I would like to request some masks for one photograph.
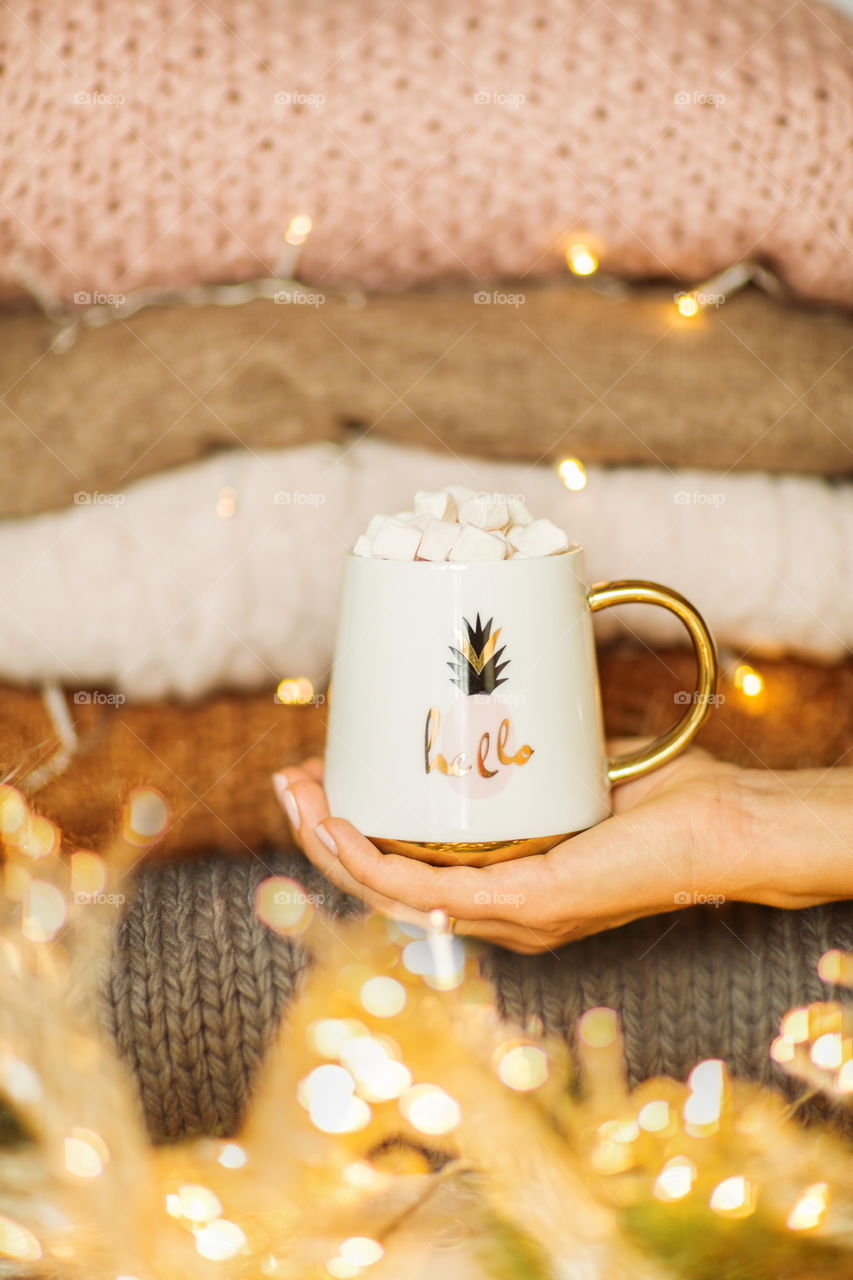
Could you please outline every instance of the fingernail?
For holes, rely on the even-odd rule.
[[[284,804],[284,798],[288,790],[289,785],[286,773],[283,770],[272,774],[272,783],[277,796],[280,802]]]
[[[337,856],[337,847],[334,838],[327,828],[322,823],[315,826],[314,831],[317,837],[330,853]]]
[[[294,831],[298,830],[301,824],[301,816],[299,810],[298,804],[294,795],[289,789],[285,788],[282,792],[280,797],[284,808],[288,818]]]

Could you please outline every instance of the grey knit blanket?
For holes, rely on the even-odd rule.
[[[235,1131],[265,1049],[306,968],[307,958],[298,943],[271,933],[253,911],[256,885],[269,874],[290,875],[325,897],[325,909],[339,917],[361,910],[295,854],[264,850],[256,858],[215,856],[142,868],[134,896],[117,931],[103,998],[104,1018],[138,1084],[149,1129],[155,1141],[168,1141],[202,1133],[225,1135]],[[768,1050],[785,1012],[794,1006],[841,995],[818,980],[816,965],[830,947],[853,949],[853,902],[792,911],[736,904],[717,909],[701,907],[642,920],[566,946],[557,953],[527,958],[492,947],[481,962],[496,991],[498,1007],[506,1017],[522,1022],[538,1015],[545,1028],[570,1038],[577,1018],[587,1008],[606,1004],[619,1012],[624,1028],[629,1075],[633,1083],[658,1073],[683,1078],[702,1057],[722,1057],[736,1075],[778,1085],[793,1097],[803,1090],[771,1062]],[[806,1116],[839,1115],[820,1102],[810,1105]]]

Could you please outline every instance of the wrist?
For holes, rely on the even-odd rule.
[[[730,766],[723,785],[725,792],[724,817],[718,836],[717,856],[727,869],[728,894],[733,898],[787,908],[803,907],[830,900],[853,897],[853,769],[774,771]]]

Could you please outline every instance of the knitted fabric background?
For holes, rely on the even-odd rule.
[[[0,677],[25,682],[46,679],[118,689],[132,698],[197,697],[215,688],[272,690],[283,675],[296,672],[324,682],[332,658],[343,556],[375,511],[402,511],[418,488],[436,489],[455,481],[489,491],[522,493],[532,510],[555,521],[585,548],[588,581],[627,577],[649,578],[679,590],[699,608],[719,643],[771,653],[786,651],[833,661],[853,645],[853,507],[842,485],[799,476],[591,467],[587,489],[568,493],[552,468],[448,457],[366,437],[346,449],[324,444],[255,453],[232,451],[137,482],[124,493],[50,514],[0,524],[0,560],[17,566],[0,614]],[[686,644],[683,627],[661,608],[625,609],[626,621],[604,615],[596,631],[601,640],[629,630],[649,644]],[[234,490],[234,518],[218,515],[217,498],[226,488]]]
[[[233,1133],[244,1109],[257,1067],[306,969],[307,957],[298,942],[270,933],[251,909],[258,883],[269,874],[296,876],[308,892],[320,894],[329,916],[350,915],[359,909],[300,857],[260,848],[252,858],[232,859],[218,856],[142,869],[138,889],[119,928],[104,988],[103,1016],[137,1082],[148,1126],[155,1139],[175,1139],[198,1133]],[[521,1025],[535,1018],[549,1031],[568,1038],[582,1011],[605,1003],[619,1012],[624,1026],[628,1070],[632,1083],[660,1073],[683,1078],[699,1059],[723,1057],[738,1076],[773,1082],[791,1096],[803,1089],[770,1061],[768,1049],[788,1008],[835,995],[816,975],[817,960],[830,946],[853,947],[853,906],[841,902],[797,912],[735,904],[721,911],[696,907],[668,917],[650,917],[573,944],[549,955],[528,957],[486,947],[482,966],[493,983],[499,1011]],[[826,1114],[827,1104],[819,1102],[805,1113]]]
[[[0,224],[0,290],[20,293],[22,276],[70,299],[79,291],[110,294],[153,283],[232,279],[272,272],[292,216],[307,212],[315,222],[300,265],[308,280],[396,288],[436,277],[520,276],[559,270],[564,237],[579,231],[600,239],[604,265],[613,274],[700,277],[743,256],[767,258],[802,295],[853,302],[853,264],[848,249],[852,165],[849,21],[820,5],[770,0],[626,0],[618,6],[578,0],[519,6],[510,0],[396,0],[327,5],[172,1],[130,9],[87,0],[52,7],[25,0],[3,10],[4,118],[15,121],[0,143],[3,208]]]

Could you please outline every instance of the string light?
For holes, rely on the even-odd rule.
[[[685,318],[692,318],[699,314],[700,307],[699,303],[694,293],[680,293],[676,299],[676,307],[680,314]]]
[[[216,506],[216,515],[223,519],[232,518],[237,513],[238,492],[233,486],[226,486],[219,490]]]
[[[735,670],[733,680],[734,685],[748,698],[757,698],[764,690],[764,679],[756,670],[746,663],[740,663]]]
[[[373,1265],[383,1257],[384,1249],[380,1242],[370,1237],[356,1236],[343,1241],[339,1250],[339,1254],[346,1262],[361,1268]]]
[[[137,788],[131,792],[125,804],[123,816],[123,836],[129,843],[139,846],[151,845],[165,831],[169,821],[169,809],[163,796],[153,788]]]
[[[223,1167],[229,1169],[237,1169],[245,1167],[247,1163],[247,1156],[245,1151],[242,1147],[235,1143],[224,1143],[217,1157],[217,1162]]]
[[[722,305],[727,298],[753,281],[771,289],[779,283],[758,264],[749,262],[738,262],[688,291],[680,291],[674,295],[674,304],[681,317],[692,319],[709,308]]]
[[[754,1190],[752,1182],[743,1175],[735,1175],[723,1180],[714,1188],[709,1201],[711,1209],[719,1215],[733,1218],[744,1217],[754,1212]]]
[[[656,1179],[653,1189],[654,1196],[661,1201],[668,1202],[682,1199],[690,1193],[697,1175],[696,1165],[685,1156],[675,1156],[666,1163]]]
[[[540,1048],[532,1044],[517,1043],[502,1047],[496,1055],[498,1076],[507,1087],[519,1092],[529,1092],[542,1086],[548,1078],[549,1066],[547,1054]]]
[[[402,1011],[406,1003],[406,991],[400,982],[390,977],[376,976],[366,981],[362,986],[360,992],[361,1003],[367,1012],[380,1018],[394,1017]]]
[[[399,1104],[401,1113],[415,1128],[424,1133],[437,1136],[450,1132],[457,1127],[461,1119],[461,1111],[458,1103],[443,1090],[434,1084],[421,1084],[409,1089],[402,1097]]]
[[[800,1231],[812,1229],[819,1225],[827,1210],[828,1204],[828,1185],[825,1181],[808,1186],[803,1194],[793,1207],[787,1219],[787,1227],[793,1231]]]
[[[312,682],[308,677],[285,677],[278,683],[276,691],[276,700],[285,705],[306,705],[312,703],[315,699],[315,690]]]
[[[584,489],[589,481],[585,466],[578,458],[569,457],[564,459],[558,464],[557,471],[564,486],[571,491],[580,491]]]
[[[598,257],[588,245],[580,242],[571,243],[566,251],[566,263],[569,269],[573,274],[583,277],[591,276],[598,270],[599,264]]]
[[[284,236],[285,241],[292,246],[302,246],[313,228],[313,222],[310,216],[306,214],[299,214],[292,217]]]
[[[195,1234],[196,1249],[201,1256],[212,1261],[224,1261],[232,1259],[247,1246],[247,1237],[238,1224],[225,1219],[216,1219],[199,1228]]]

